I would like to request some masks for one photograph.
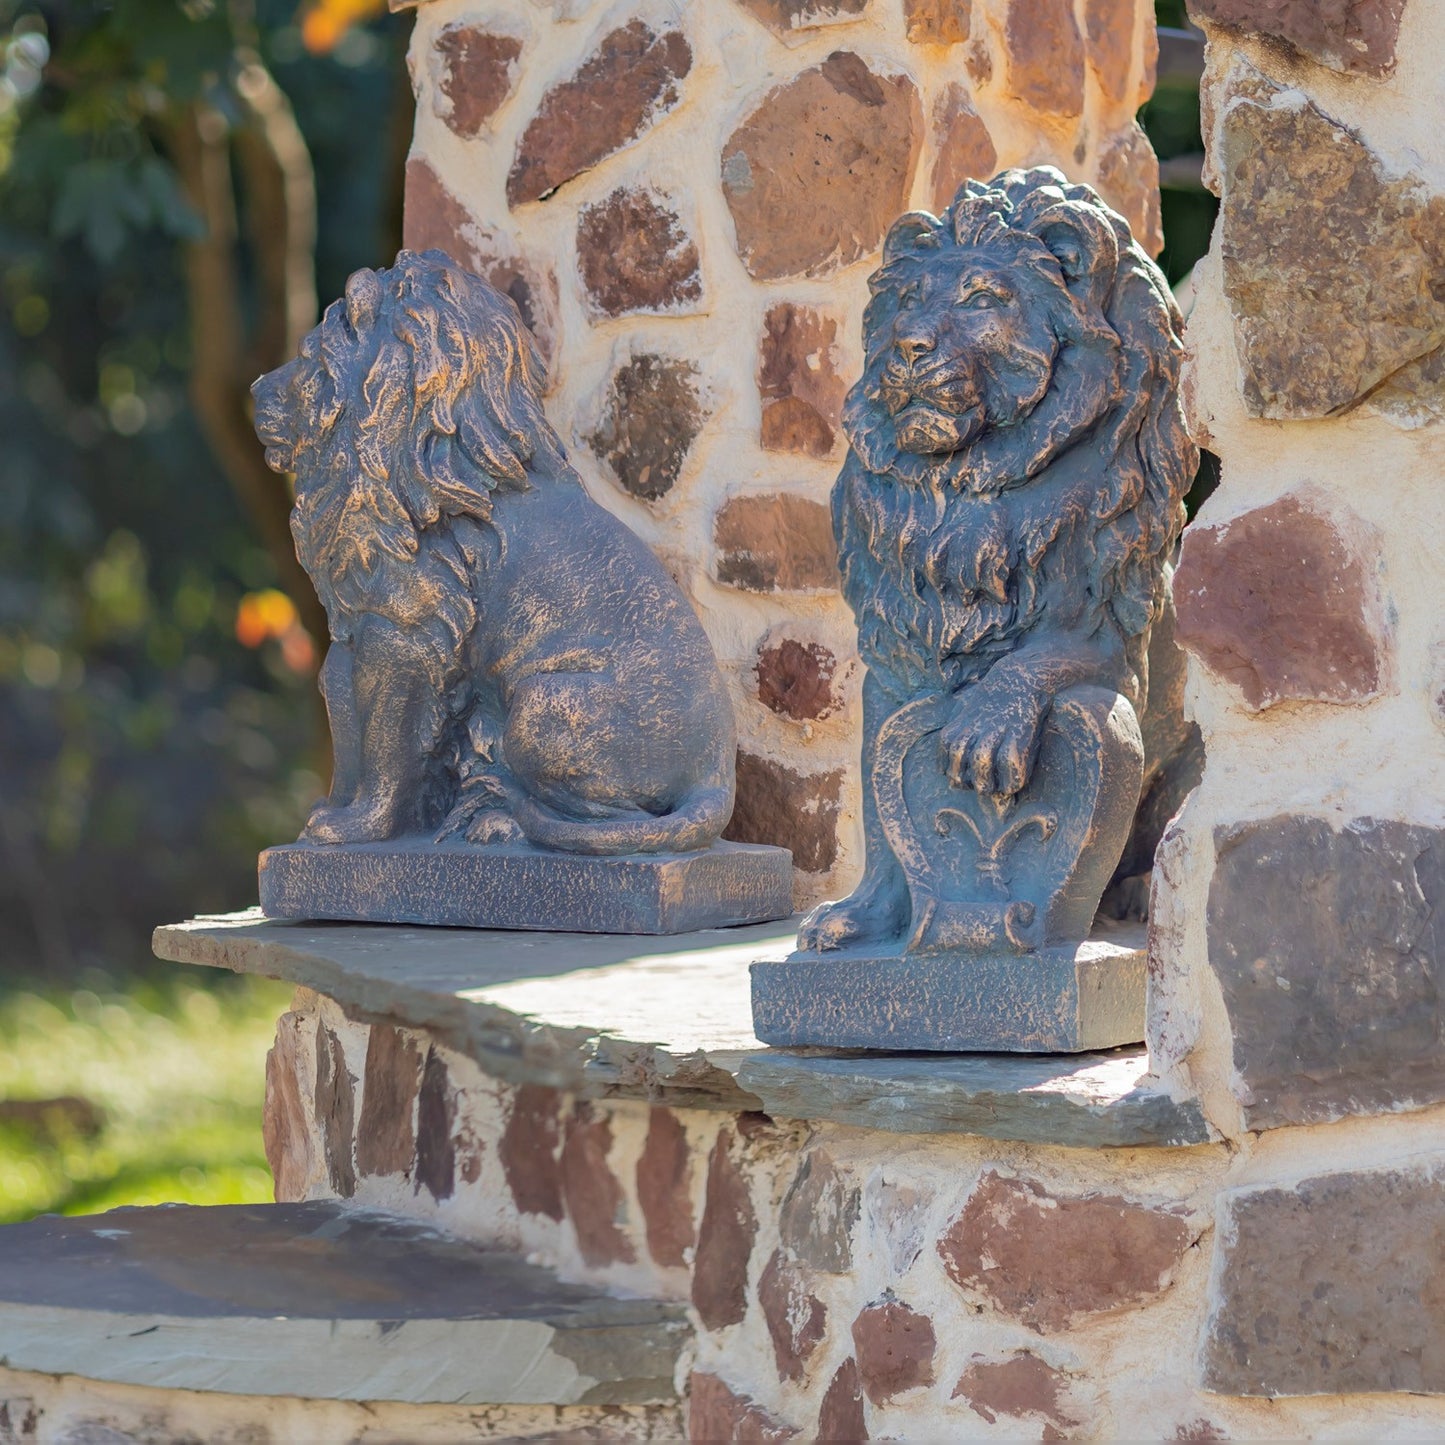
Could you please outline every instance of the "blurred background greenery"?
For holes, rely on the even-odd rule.
[[[165,1200],[216,1202],[270,1197],[259,1131],[264,1057],[286,990],[257,982],[181,975],[149,960],[153,925],[252,900],[256,849],[296,834],[328,768],[313,678],[325,622],[290,548],[286,483],[266,470],[250,431],[247,386],[285,358],[353,268],[386,263],[399,247],[402,177],[413,117],[404,51],[411,22],[368,0],[165,0],[0,0],[0,1220]],[[1166,44],[1158,94],[1140,115],[1165,165],[1166,270],[1177,283],[1207,246],[1214,202],[1198,185],[1197,45]],[[1159,0],[1160,25],[1185,27],[1181,0]]]

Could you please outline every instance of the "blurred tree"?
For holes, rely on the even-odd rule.
[[[290,547],[287,481],[266,470],[249,425],[249,380],[285,357],[315,316],[317,287],[335,295],[350,269],[389,260],[399,238],[401,170],[412,123],[400,19],[334,26],[321,55],[308,50],[294,0],[222,7],[157,0],[0,0],[0,457],[0,972],[131,955],[158,918],[246,901],[257,844],[292,835],[321,782],[306,762],[314,739],[312,670],[325,623]]]

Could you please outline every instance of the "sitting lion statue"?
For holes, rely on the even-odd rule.
[[[937,937],[1025,950],[1051,941],[1019,881],[1028,866],[1047,871],[1049,848],[1095,850],[1080,884],[1072,861],[1055,868],[1075,891],[1068,928],[1085,930],[1126,839],[1138,795],[1142,754],[1136,716],[1147,703],[1150,630],[1164,603],[1164,571],[1185,517],[1182,498],[1198,463],[1177,403],[1181,318],[1161,274],[1095,192],[1046,167],[966,183],[943,216],[909,213],[890,228],[864,317],[865,373],[844,404],[850,450],[831,497],[845,595],[856,617],[864,663],[864,878],[850,898],[818,907],[804,922],[798,945],[813,951],[893,943],[920,947],[935,880],[953,866],[943,854],[965,836],[972,861],[954,890],[957,924]],[[1108,755],[1124,759],[1102,783],[1080,728]],[[1049,729],[1054,782],[1030,790]],[[1093,794],[1076,781],[1092,766]]]
[[[541,406],[543,362],[513,303],[438,251],[402,252],[390,270],[359,270],[292,361],[254,383],[255,424],[271,468],[297,475],[292,527],[299,556],[326,607],[332,642],[320,676],[335,748],[331,796],[310,815],[302,840],[323,844],[360,843],[423,835],[595,854],[692,851],[712,844],[730,817],[734,794],[734,726],[730,703],[707,638],[687,602],[645,544],[585,492]]]

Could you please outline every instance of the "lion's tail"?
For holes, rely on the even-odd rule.
[[[716,840],[732,815],[734,789],[722,781],[711,781],[693,788],[674,810],[659,816],[639,811],[616,817],[592,820],[564,819],[529,797],[518,801],[514,817],[528,840],[537,846],[567,852],[595,855],[638,853],[690,852],[704,848]]]

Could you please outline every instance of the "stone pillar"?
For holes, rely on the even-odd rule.
[[[1156,875],[1150,1043],[1156,1068],[1201,1095],[1212,1123],[1254,1152],[1242,1186],[1222,1196],[1204,1382],[1236,1395],[1445,1389],[1445,1371],[1411,1342],[1438,1328],[1438,1299],[1409,1281],[1441,1241],[1439,1172],[1444,1133],[1445,1057],[1445,628],[1439,598],[1445,563],[1440,484],[1445,445],[1445,96],[1439,62],[1445,0],[1354,0],[1344,5],[1267,7],[1226,0],[1193,0],[1210,39],[1203,97],[1209,180],[1223,204],[1210,255],[1196,268],[1186,398],[1197,440],[1221,456],[1223,481],[1187,534],[1175,585],[1180,641],[1190,653],[1190,703],[1208,754],[1203,782],[1164,840]]]
[[[859,674],[850,615],[838,595],[827,496],[845,450],[838,417],[845,389],[862,370],[859,321],[885,226],[907,208],[942,209],[963,178],[1042,161],[1096,184],[1158,252],[1157,162],[1132,116],[1153,85],[1153,9],[1145,0],[639,0],[603,4],[582,0],[429,0],[419,8],[411,60],[419,107],[406,196],[406,245],[442,247],[511,293],[538,334],[553,367],[549,410],[591,492],[652,544],[695,602],[733,687],[740,729],[739,802],[729,836],[791,847],[799,870],[798,903],[846,891],[861,860],[857,755]]]

